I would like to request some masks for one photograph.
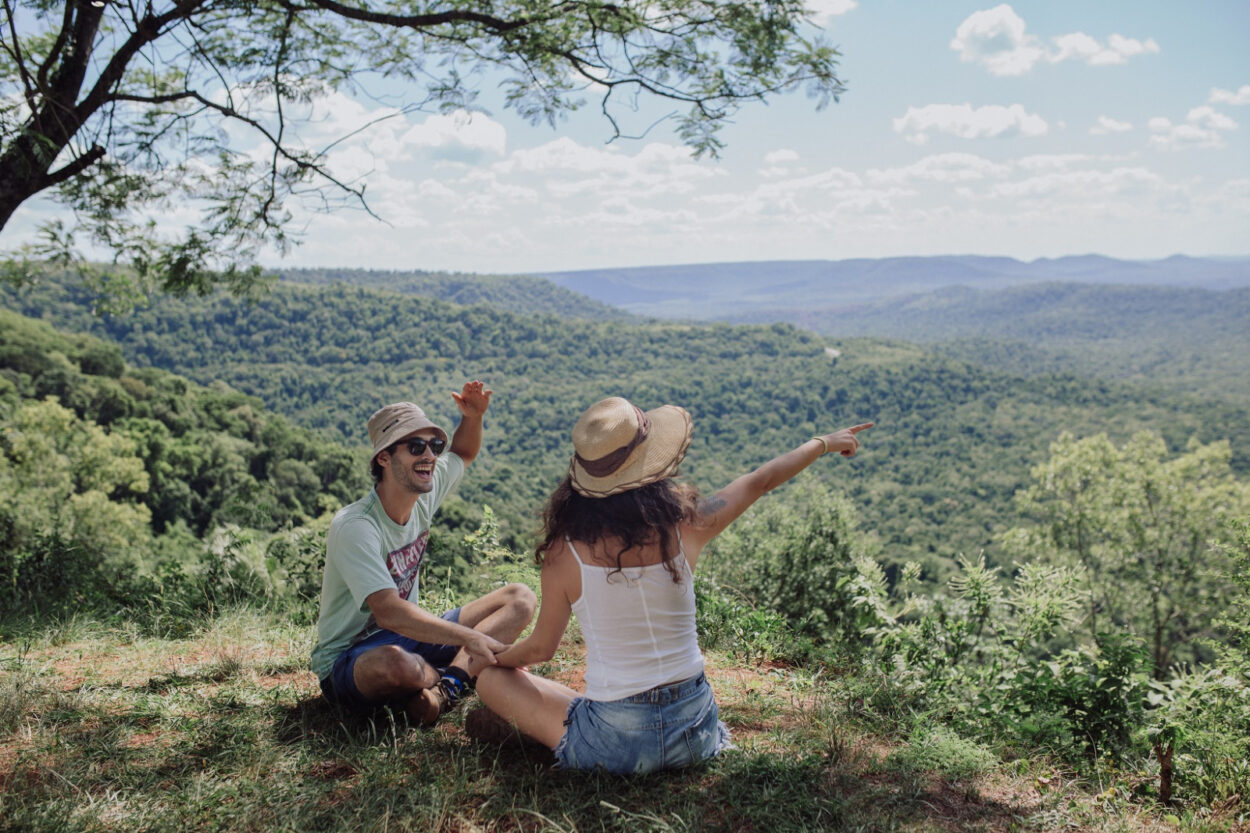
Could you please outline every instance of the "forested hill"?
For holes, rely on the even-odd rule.
[[[941,351],[1012,372],[1033,373],[1066,370],[1250,402],[1250,373],[1246,373],[1246,356],[1250,355],[1250,287],[1223,291],[1159,286],[1111,286],[1075,283],[1041,283],[992,291],[956,287],[869,303],[787,308],[759,308],[730,317],[744,323],[787,321],[827,336],[878,336],[941,344]]]
[[[35,537],[74,539],[81,530],[38,525],[69,493],[76,494],[85,515],[108,518],[109,501],[126,497],[140,501],[149,514],[152,533],[182,528],[199,537],[224,524],[239,524],[266,531],[306,522],[324,511],[323,496],[345,503],[367,487],[368,479],[357,452],[265,410],[258,401],[216,381],[203,387],[162,369],[128,367],[116,345],[87,335],[57,332],[49,325],[0,308],[0,414],[8,418],[21,403],[38,402],[37,422],[25,428],[7,423],[0,449],[0,471],[10,488],[16,483],[5,452],[24,458],[14,450],[25,443],[40,450],[32,462],[39,473],[17,504],[5,503],[0,519],[6,535],[19,537],[24,527]],[[108,529],[108,536],[126,535],[133,530]]]
[[[1013,374],[1064,373],[1126,381],[1249,404],[1250,375],[1244,372],[1244,356],[1250,354],[1250,270],[1246,260],[1174,259],[1142,263],[1087,256],[1024,263],[1008,258],[960,257],[887,259],[867,261],[723,264],[631,270],[600,270],[555,276],[588,295],[662,317],[752,323],[791,323],[829,337],[877,336],[930,344],[935,351]],[[297,270],[282,273],[286,279],[318,284],[336,281],[397,290],[459,303],[484,303],[509,312],[532,312],[601,320],[627,314],[541,279],[420,272],[407,273],[354,270]],[[1115,279],[1141,281],[1134,285],[1109,283]],[[1036,283],[1040,275],[1064,279]]]
[[[880,534],[888,564],[919,557],[937,571],[957,553],[994,552],[993,534],[1012,522],[1011,497],[1062,430],[1084,436],[1106,430],[1118,442],[1137,429],[1153,428],[1179,449],[1193,436],[1205,442],[1230,438],[1238,472],[1250,469],[1250,418],[1244,409],[1057,374],[1022,378],[984,370],[903,344],[853,339],[829,341],[788,325],[748,326],[605,322],[517,314],[356,287],[276,285],[266,297],[250,302],[222,296],[183,300],[160,298],[151,307],[120,318],[94,318],[57,284],[46,284],[7,301],[68,330],[97,333],[116,340],[131,363],[165,368],[202,382],[223,381],[306,426],[327,430],[363,453],[365,419],[386,400],[411,399],[426,405],[435,418],[449,424],[457,414],[449,394],[469,378],[482,378],[496,391],[487,422],[486,448],[460,492],[468,506],[492,505],[511,537],[533,528],[533,513],[567,466],[569,430],[582,409],[604,395],[623,394],[646,408],[670,401],[690,408],[697,428],[685,473],[705,491],[819,431],[868,419],[877,421],[859,458],[822,462],[813,472],[853,497],[865,525]]]
[[[348,284],[423,296],[463,305],[481,304],[516,313],[549,313],[571,318],[598,320],[624,320],[632,317],[629,313],[560,286],[546,279],[526,276],[501,276],[419,271],[399,271],[325,268],[321,269],[281,269],[271,271],[281,281],[311,285]]]

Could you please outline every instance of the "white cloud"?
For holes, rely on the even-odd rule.
[[[1104,44],[1084,32],[1073,32],[1052,37],[1050,49],[1043,47],[1038,37],[1028,33],[1025,21],[1006,3],[993,8],[973,13],[960,24],[950,44],[951,48],[960,53],[961,61],[981,63],[992,74],[1002,76],[1016,76],[1025,74],[1041,61],[1053,64],[1069,60],[1080,60],[1092,66],[1122,65],[1131,57],[1161,51],[1158,43],[1151,38],[1143,41],[1112,33]]]
[[[1134,128],[1130,122],[1120,121],[1105,115],[1100,115],[1096,123],[1088,132],[1092,135],[1106,135],[1131,131]]]
[[[977,181],[1002,177],[1009,171],[1008,166],[995,163],[976,155],[964,153],[946,153],[927,156],[907,166],[884,169],[870,169],[867,174],[869,181],[875,184],[898,184],[915,181],[924,181],[942,183],[952,183]]]
[[[825,25],[831,18],[848,13],[858,7],[857,0],[808,0],[807,5],[810,20],[817,25]]]
[[[1040,116],[1027,112],[1020,103],[1008,106],[990,105],[974,108],[967,103],[959,105],[937,104],[909,108],[903,116],[893,120],[893,129],[914,144],[924,145],[932,133],[941,133],[971,139],[1023,136],[1030,137],[1043,135],[1048,132],[1048,124]]]
[[[1020,157],[1015,163],[1017,167],[1028,172],[1066,170],[1076,168],[1082,165],[1096,161],[1096,157],[1085,154],[1073,154],[1037,154]]]
[[[1166,117],[1156,117],[1149,120],[1148,126],[1153,135],[1149,138],[1151,146],[1162,150],[1201,149],[1214,149],[1224,147],[1225,143],[1223,134],[1237,129],[1238,125],[1234,120],[1206,105],[1190,109],[1183,123],[1176,124]]]
[[[962,62],[981,62],[994,75],[1018,75],[1028,71],[1044,54],[1033,36],[1026,34],[1026,24],[1008,4],[1002,4],[991,9],[975,12],[960,24],[949,47],[959,52]]]
[[[1116,63],[1124,63],[1124,59],[1144,54],[1157,54],[1161,51],[1158,43],[1152,38],[1142,41],[1125,37],[1113,33],[1108,40],[1108,50],[1120,56],[1121,60],[1111,62]]]
[[[1213,88],[1208,99],[1208,104],[1225,104],[1239,106],[1250,104],[1250,85],[1244,85],[1235,91],[1226,90],[1221,88]]]
[[[555,196],[566,197],[580,194],[605,196],[630,195],[637,197],[651,197],[663,194],[690,193],[700,183],[725,174],[725,170],[711,163],[692,160],[688,148],[655,142],[643,146],[633,154],[619,151],[616,146],[594,148],[585,146],[568,137],[562,137],[536,147],[518,151],[492,167],[501,176],[538,177],[544,189]]]
[[[766,153],[763,158],[764,165],[755,172],[761,177],[771,179],[790,177],[806,172],[806,167],[794,165],[800,158],[799,154],[791,149],[783,148]]]
[[[1130,200],[1151,195],[1162,195],[1172,190],[1159,174],[1141,167],[1107,169],[1091,169],[1048,172],[993,186],[984,195],[991,198],[1017,200],[1044,200],[1075,204],[1087,199],[1105,201],[1117,198]]]
[[[819,173],[760,184],[747,193],[725,194],[699,202],[724,209],[717,216],[700,216],[704,223],[745,230],[749,228],[794,229],[826,230],[834,225],[845,226],[848,220],[859,223],[865,216],[887,214],[898,210],[897,201],[913,195],[914,191],[899,187],[866,187],[863,178],[854,172],[839,168],[831,168]]]
[[[1211,193],[1201,199],[1208,206],[1214,214],[1231,218],[1243,218],[1250,215],[1250,178],[1230,179]]]
[[[766,153],[763,160],[766,165],[775,166],[784,164],[796,161],[800,158],[797,152],[788,148],[782,148]]]
[[[485,152],[496,155],[504,155],[506,148],[507,132],[503,125],[483,114],[460,110],[449,114],[429,116],[422,124],[413,126],[400,137],[402,144],[411,147],[446,149],[458,149],[472,153]]]
[[[1092,63],[1097,62],[1099,55],[1107,51],[1096,39],[1082,32],[1076,32],[1052,38],[1055,50],[1051,59],[1055,63],[1074,58],[1087,60]]]

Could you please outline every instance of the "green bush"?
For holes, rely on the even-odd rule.
[[[1159,770],[1159,797],[1166,802],[1177,799],[1187,803],[1210,804],[1246,795],[1250,787],[1250,680],[1236,676],[1221,668],[1207,668],[1200,671],[1181,670],[1167,682],[1154,681],[1147,697],[1150,707],[1144,734]]]
[[[867,575],[858,563],[875,555],[876,543],[858,530],[853,506],[827,486],[805,477],[782,493],[764,499],[712,543],[702,563],[708,575],[719,584],[738,593],[753,606],[779,613],[793,630],[811,638],[836,643],[852,652],[863,644],[863,631],[875,623],[875,613],[863,601],[874,593],[863,585]]]
[[[696,612],[696,623],[700,644],[703,648],[727,651],[748,664],[767,660],[800,662],[811,658],[816,652],[811,640],[794,632],[785,618],[777,612],[755,606],[709,579],[695,578]]]
[[[310,623],[316,621],[324,569],[326,536],[333,513],[327,512],[309,524],[280,532],[271,537],[264,547],[264,562],[275,589],[275,593],[283,607],[298,622]]]
[[[912,733],[907,744],[890,753],[886,762],[888,767],[914,771],[933,771],[948,779],[962,780],[987,773],[998,763],[996,756],[982,745],[962,737],[949,728],[940,724],[919,726]]]

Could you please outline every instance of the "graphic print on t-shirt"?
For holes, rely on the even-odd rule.
[[[395,582],[400,597],[407,600],[418,579],[420,568],[430,532],[426,530],[416,539],[405,546],[390,553],[386,557],[387,568]]]

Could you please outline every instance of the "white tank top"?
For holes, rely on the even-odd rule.
[[[681,580],[674,583],[672,574],[660,563],[613,572],[616,568],[585,564],[569,539],[565,539],[580,567],[582,592],[571,607],[579,622],[587,648],[586,697],[593,700],[615,700],[695,676],[702,671],[705,663],[697,642],[693,577],[679,540],[679,554],[673,561]]]

